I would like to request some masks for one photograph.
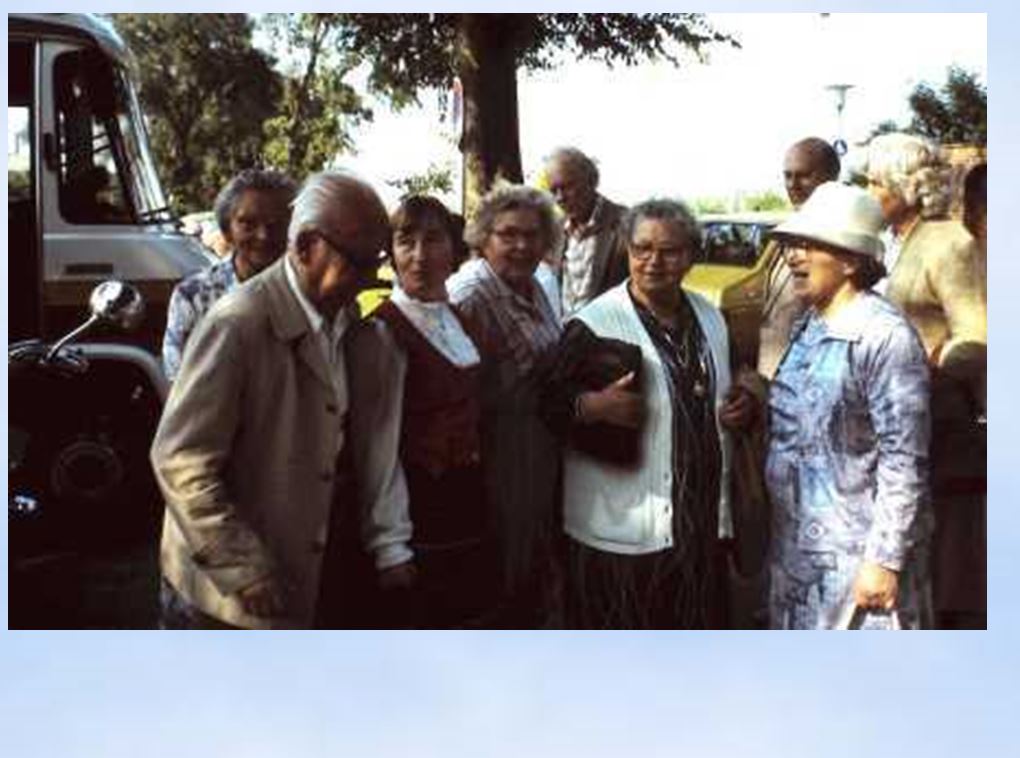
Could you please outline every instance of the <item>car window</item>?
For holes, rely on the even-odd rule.
[[[765,225],[757,222],[708,222],[703,225],[704,243],[702,259],[703,263],[749,267],[754,265],[762,251],[764,244],[764,235],[767,230]]]

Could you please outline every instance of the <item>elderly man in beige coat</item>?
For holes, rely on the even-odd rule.
[[[395,462],[372,457],[371,433],[394,424],[382,351],[375,350],[373,327],[358,320],[354,297],[374,271],[389,234],[385,209],[372,189],[349,174],[325,173],[310,177],[295,200],[285,257],[218,302],[191,337],[152,447],[151,457],[167,506],[161,549],[164,627],[294,628],[314,626],[318,609],[321,573],[333,508],[350,508],[351,488],[341,486],[351,468],[367,512],[363,518],[365,538],[380,571],[399,574],[410,567],[409,533],[403,477]]]

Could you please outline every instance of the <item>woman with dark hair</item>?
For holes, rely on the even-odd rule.
[[[398,397],[401,422],[398,430],[382,430],[377,445],[390,445],[399,456],[407,485],[416,575],[410,594],[410,624],[420,628],[460,628],[480,625],[492,598],[492,550],[486,538],[487,513],[481,468],[479,354],[459,314],[449,305],[445,281],[454,269],[458,255],[458,221],[438,200],[424,195],[404,198],[391,217],[393,262],[397,279],[390,299],[373,312],[372,318],[384,323],[384,342],[396,355],[396,365],[403,391]]]
[[[795,323],[788,346],[769,391],[769,450],[765,472],[774,519],[771,571],[770,612],[772,627],[799,629],[929,627],[932,623],[927,565],[928,540],[932,525],[928,498],[929,392],[927,361],[918,335],[897,307],[869,290],[883,274],[880,206],[863,190],[831,182],[820,185],[796,213],[773,232],[783,241],[795,292],[808,309]]]

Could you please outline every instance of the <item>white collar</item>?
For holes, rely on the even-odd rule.
[[[476,347],[469,337],[447,301],[420,301],[410,296],[395,283],[391,297],[393,303],[419,333],[428,341],[430,345],[455,365],[461,367],[473,366],[479,363],[480,358]]]
[[[398,283],[394,283],[391,295],[391,299],[396,303],[413,307],[428,313],[440,313],[446,311],[449,307],[448,301],[444,299],[439,301],[423,301],[413,297],[405,292]]]

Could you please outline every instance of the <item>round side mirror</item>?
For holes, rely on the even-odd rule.
[[[144,300],[136,288],[127,283],[115,280],[109,280],[99,284],[92,292],[89,303],[93,317],[101,321],[114,324],[125,331],[129,331],[139,326],[144,316]]]

